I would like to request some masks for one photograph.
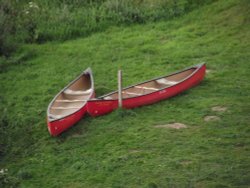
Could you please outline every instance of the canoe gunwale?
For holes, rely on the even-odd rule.
[[[53,99],[50,103],[47,109],[47,118],[48,122],[53,123],[51,122],[59,121],[75,114],[79,112],[83,107],[87,105],[87,101],[93,96],[94,90],[94,81],[92,71],[90,67],[89,67],[84,71],[72,81],[61,90]],[[58,96],[67,89],[78,80],[83,76],[86,74],[89,74],[90,76],[91,88],[92,90],[88,97],[81,107],[76,111],[65,116],[63,116],[59,118],[51,120],[50,120],[49,116],[50,114],[49,110],[50,111],[52,105],[55,101]]]

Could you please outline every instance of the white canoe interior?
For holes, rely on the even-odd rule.
[[[191,75],[197,68],[190,68],[190,69],[171,75],[157,79],[153,80],[127,88],[122,90],[122,97],[123,99],[141,96],[142,95],[149,94],[162,89],[165,88],[172,86],[181,82]],[[116,92],[101,98],[103,99],[110,100],[114,100],[118,99],[118,93]]]
[[[49,121],[53,121],[57,119],[60,119],[69,115],[72,114],[77,111],[85,105],[88,99],[89,99],[93,92],[93,88],[91,88],[91,76],[88,74],[83,74],[68,87],[61,91],[59,95],[55,98],[54,99],[49,107],[48,112],[48,119]]]

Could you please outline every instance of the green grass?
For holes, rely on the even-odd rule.
[[[12,59],[15,63],[2,63],[0,78],[0,105],[1,119],[0,168],[8,168],[7,174],[0,177],[4,186],[3,179],[7,180],[6,187],[15,184],[21,187],[250,187],[249,135],[250,107],[249,61],[250,57],[250,9],[248,1],[222,0],[203,7],[175,20],[127,27],[114,27],[86,38],[68,41],[61,43],[57,42],[40,45],[25,45]],[[97,95],[117,89],[117,69],[122,67],[125,86],[181,69],[205,61],[210,72],[199,86],[170,99],[151,105],[123,112],[116,111],[108,115],[96,118],[86,117],[68,131],[56,138],[50,137],[46,125],[46,107],[56,93],[83,70],[89,66],[93,69]],[[177,130],[153,128],[155,125],[172,123],[177,122],[186,124],[189,128]],[[208,115],[218,115],[222,120],[205,123],[204,117]],[[211,108],[218,105],[228,107],[227,112],[213,112]]]

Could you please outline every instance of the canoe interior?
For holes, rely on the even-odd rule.
[[[157,79],[142,83],[122,90],[122,95],[123,99],[129,98],[136,97],[147,94],[152,93],[156,91],[160,90],[164,88],[172,86],[184,80],[192,74],[197,68],[190,68],[190,69],[171,75]],[[102,97],[99,98],[101,99],[110,100],[114,100],[118,99],[118,92],[114,92],[109,95],[106,95]]]
[[[86,100],[88,100],[92,92],[91,91],[91,76],[88,74],[84,74],[81,76],[74,82],[68,87],[61,91],[61,93],[53,100],[51,105],[49,108],[48,121],[53,121],[57,119],[60,119],[74,113],[84,106],[86,104]],[[71,93],[69,93],[65,92],[69,89]],[[79,92],[83,92],[83,94],[79,94]],[[73,93],[76,92],[77,94]]]

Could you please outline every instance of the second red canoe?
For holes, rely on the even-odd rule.
[[[128,109],[151,104],[168,98],[176,95],[200,83],[203,79],[205,75],[206,65],[204,64],[199,64],[174,73],[169,75],[160,77],[137,84],[122,89],[122,107]],[[92,116],[98,116],[103,115],[109,113],[118,108],[118,91],[115,91],[100,97],[94,99],[90,99],[87,104],[87,109],[88,113]]]

